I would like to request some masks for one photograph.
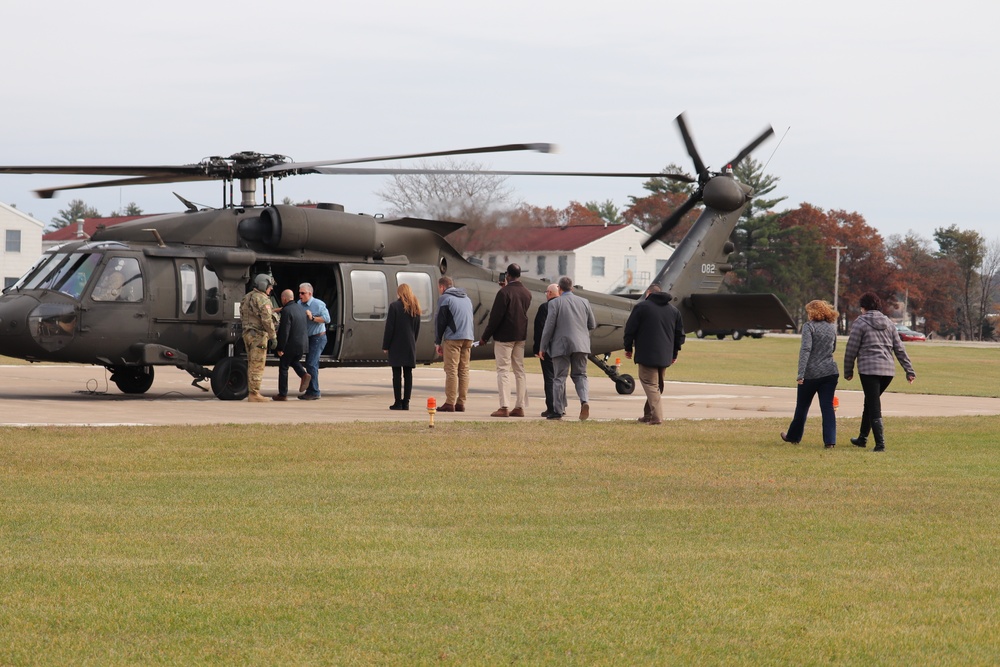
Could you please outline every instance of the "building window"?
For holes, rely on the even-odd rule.
[[[3,289],[5,290],[10,287],[14,285],[19,279],[15,277],[5,277],[4,282]]]
[[[488,255],[488,268],[492,270],[496,269],[497,259],[497,255]]]
[[[668,260],[664,259],[657,259],[655,263],[655,268],[656,276],[659,276],[661,271],[662,271]]]
[[[568,275],[567,262],[567,256],[561,254],[558,258],[558,272],[560,276]]]
[[[545,275],[546,257],[542,255],[538,255],[536,259],[536,274],[540,277]]]
[[[592,257],[591,275],[595,277],[605,277],[605,257]]]
[[[5,247],[5,252],[17,253],[21,252],[21,230],[6,230]]]

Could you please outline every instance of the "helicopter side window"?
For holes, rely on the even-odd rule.
[[[419,303],[421,312],[421,320],[426,321],[430,321],[432,314],[434,301],[432,293],[432,285],[430,275],[426,273],[408,272],[399,272],[396,277],[397,285],[407,284],[410,286]]]
[[[97,301],[109,301],[130,302],[134,303],[142,301],[143,291],[143,278],[137,259],[129,257],[115,257],[110,260],[106,266],[92,293],[92,300]]]
[[[351,272],[351,276],[353,303],[353,315],[355,320],[360,321],[382,320],[386,319],[388,306],[386,277],[382,272],[358,270]]]
[[[180,285],[180,311],[184,314],[195,314],[197,306],[197,278],[194,266],[190,264],[185,263],[180,265],[179,269]]]
[[[204,301],[205,313],[208,315],[218,315],[220,308],[220,297],[219,280],[217,274],[207,266],[202,266],[202,281],[204,292]]]

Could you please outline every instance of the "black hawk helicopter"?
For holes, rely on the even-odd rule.
[[[274,194],[274,180],[297,174],[457,173],[461,170],[369,168],[340,166],[376,161],[521,150],[549,151],[549,144],[516,144],[459,150],[314,162],[294,162],[284,156],[244,152],[180,166],[0,166],[0,173],[113,175],[125,178],[36,190],[47,199],[60,190],[213,180],[223,181],[223,208],[202,209],[178,196],[188,209],[182,213],[147,217],[100,230],[89,239],[67,243],[47,251],[23,277],[0,296],[0,354],[32,361],[69,362],[104,366],[121,392],[140,395],[151,387],[156,366],[173,366],[189,372],[196,387],[206,380],[220,400],[240,400],[247,396],[247,371],[238,309],[254,275],[266,272],[282,287],[312,282],[316,296],[328,304],[332,317],[320,363],[321,367],[386,365],[381,345],[384,320],[398,284],[408,283],[426,309],[417,346],[418,362],[431,363],[435,358],[432,321],[436,314],[437,278],[448,274],[473,300],[478,337],[486,325],[498,286],[499,273],[471,264],[447,242],[447,235],[463,227],[461,223],[405,217],[393,219],[348,213],[337,204],[321,204],[313,208],[267,203],[268,185]],[[643,243],[644,249],[670,231],[695,205],[704,204],[704,210],[655,279],[683,314],[685,329],[777,329],[794,327],[788,312],[773,294],[739,295],[719,294],[734,246],[730,237],[753,191],[733,177],[732,168],[773,133],[770,127],[736,155],[722,172],[711,172],[701,160],[682,115],[676,121],[698,176],[656,173],[477,171],[488,174],[667,178],[696,183],[696,192]],[[623,328],[636,299],[580,290],[592,305],[599,326],[592,333],[592,361],[614,381],[619,394],[632,393],[635,381],[606,362],[609,354],[623,347]],[[544,300],[545,282],[526,278],[522,281],[533,293],[532,313]],[[492,344],[473,348],[473,358],[492,358]],[[263,205],[256,204],[257,180],[263,180]],[[238,181],[242,199],[236,203],[233,189]]]

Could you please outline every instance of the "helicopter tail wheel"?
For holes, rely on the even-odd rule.
[[[734,330],[732,334],[733,341],[734,340],[740,340],[744,335],[742,331],[738,330]]]
[[[635,381],[633,377],[627,374],[621,374],[615,381],[616,392],[622,395],[629,395],[633,393],[635,388]]]
[[[248,375],[246,359],[235,357],[228,357],[223,359],[214,366],[211,379],[212,390],[216,397],[222,400],[242,400],[248,396]]]
[[[154,371],[152,366],[131,366],[114,368],[112,374],[111,379],[124,394],[143,394],[151,387],[154,377]]]

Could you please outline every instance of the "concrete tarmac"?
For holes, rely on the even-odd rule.
[[[189,424],[414,421],[427,423],[426,398],[435,397],[438,404],[444,403],[444,374],[440,367],[419,367],[414,370],[414,391],[409,412],[387,410],[393,400],[390,368],[320,369],[321,400],[300,402],[293,393],[286,402],[255,403],[217,400],[211,392],[193,385],[191,376],[175,368],[157,367],[152,387],[145,395],[122,395],[103,368],[89,365],[0,365],[0,426],[89,425],[170,425]],[[769,417],[791,418],[795,402],[795,388],[668,382],[663,397],[667,419],[739,419]],[[959,416],[1000,414],[1000,399],[908,394],[887,393],[883,398],[884,416]],[[590,378],[591,420],[634,420],[641,415],[645,396],[638,385],[632,395],[619,395],[609,379],[592,367]],[[437,413],[436,423],[451,421],[502,421],[489,415],[498,407],[496,376],[493,371],[473,371],[466,413]],[[864,400],[857,379],[838,388],[839,417],[860,417]],[[530,401],[526,419],[541,420],[539,415],[545,408],[541,374],[528,373]],[[262,393],[269,397],[276,393],[277,369],[267,367]],[[576,420],[580,408],[570,381],[568,388],[570,402],[568,420]],[[818,407],[814,405],[810,416],[819,417]],[[294,376],[289,383],[298,388]]]

